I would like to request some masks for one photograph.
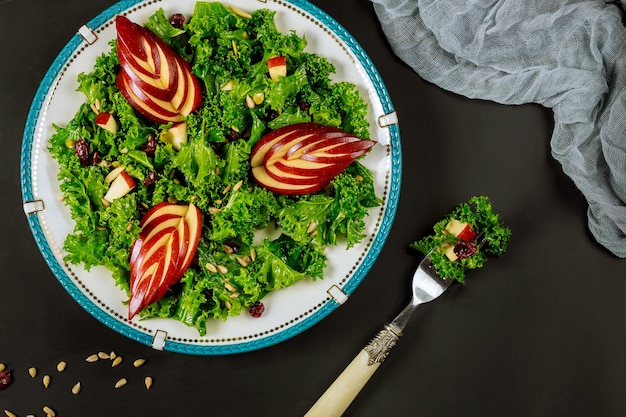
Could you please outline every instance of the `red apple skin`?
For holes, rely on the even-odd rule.
[[[361,141],[342,144],[322,152],[313,152],[304,154],[299,158],[301,159],[314,162],[327,163],[338,163],[350,160],[353,161],[368,152],[377,142],[372,141],[360,140]]]
[[[286,76],[287,72],[286,61],[286,56],[276,56],[269,59],[267,63],[270,77],[274,82],[278,81],[280,77]]]
[[[131,319],[148,305],[160,299],[170,286],[178,282],[194,258],[200,238],[202,227],[202,214],[198,208],[192,204],[185,206],[164,202],[153,207],[145,214],[140,223],[142,229],[137,239],[132,245],[130,254],[131,276],[131,294],[128,317]]]
[[[117,86],[121,93],[134,109],[148,119],[164,124],[171,122],[178,122],[182,120],[182,118],[178,113],[166,110],[162,108],[155,103],[142,91],[135,86],[128,78],[125,72],[120,72],[116,79]]]
[[[470,225],[468,224],[460,233],[455,236],[461,240],[470,241],[476,236],[476,234],[472,229]]]
[[[289,172],[282,171],[280,165],[272,164],[273,165],[264,166],[267,175],[275,180],[286,184],[295,185],[300,185],[304,186],[307,185],[311,186],[315,186],[326,179],[316,176],[306,175],[308,176],[294,174]]]

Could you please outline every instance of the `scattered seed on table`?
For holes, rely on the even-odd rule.
[[[111,351],[110,355],[109,353],[109,357],[112,361],[113,360],[117,357],[117,354],[113,351]]]
[[[81,390],[81,384],[82,383],[78,382],[72,387],[71,393],[72,391],[72,394],[77,395]]]
[[[67,365],[68,364],[64,361],[62,361],[57,364],[57,370],[58,372],[62,372],[66,369]]]
[[[50,384],[51,380],[50,376],[48,375],[44,375],[43,378],[43,384],[45,388],[48,388]]]
[[[153,380],[152,377],[148,376],[146,376],[144,381],[145,383],[146,389],[149,390],[153,384]]]
[[[136,368],[140,367],[145,364],[146,360],[142,358],[141,358],[139,359],[138,359],[133,362],[133,366]]]
[[[14,413],[10,411],[5,409],[4,412],[7,417],[18,417]]]
[[[114,367],[118,366],[123,360],[124,359],[120,356],[117,356],[113,361],[111,366]]]
[[[97,354],[98,358],[103,359],[109,359],[110,357],[110,355],[108,353],[104,352],[100,352]]]
[[[34,367],[32,367],[28,369],[28,371],[29,375],[33,378],[35,378],[37,374],[37,369]]]
[[[91,363],[95,362],[99,360],[99,358],[97,354],[93,354],[89,356],[86,359],[87,362],[91,362]]]
[[[51,408],[49,406],[45,406],[44,405],[43,410],[47,417],[55,417],[56,415],[55,411]]]
[[[126,385],[127,383],[127,382],[126,378],[121,378],[116,382],[115,387],[117,389],[122,387]]]

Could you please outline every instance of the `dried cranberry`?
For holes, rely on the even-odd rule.
[[[75,144],[74,151],[76,155],[79,159],[83,167],[90,165],[90,149],[89,145],[85,140],[81,138]]]
[[[92,165],[96,165],[100,163],[100,155],[98,151],[97,150],[93,152],[90,159],[90,164]]]
[[[267,113],[267,118],[268,120],[272,120],[278,117],[279,115],[279,114],[276,110],[272,109],[270,109]]]
[[[232,129],[231,130],[228,134],[227,137],[232,140],[236,140],[240,138],[240,134],[236,130]]]
[[[0,390],[2,390],[6,388],[12,383],[13,379],[12,375],[12,371],[8,369],[3,370],[5,371],[0,372]]]
[[[305,102],[300,102],[299,105],[300,110],[307,112],[308,112],[311,106],[309,103]]]
[[[463,259],[471,256],[476,253],[477,249],[476,244],[470,241],[460,240],[454,245],[454,252],[458,257],[459,259]]]
[[[182,29],[185,22],[185,16],[179,13],[175,13],[177,14],[173,14],[170,18],[170,24],[175,27],[181,29]]]
[[[149,156],[154,156],[156,151],[157,143],[156,138],[152,135],[151,134],[148,138],[147,142],[142,148],[143,151]]]
[[[156,182],[157,178],[156,174],[153,170],[146,175],[146,176],[143,183],[144,186],[148,186],[153,184]]]
[[[261,317],[265,309],[264,305],[261,301],[256,301],[253,305],[249,307],[249,313],[251,317],[257,318]]]

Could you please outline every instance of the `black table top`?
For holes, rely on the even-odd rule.
[[[401,340],[346,413],[350,416],[623,416],[626,411],[626,276],[623,263],[596,243],[586,229],[586,202],[550,155],[551,110],[534,105],[508,106],[460,97],[425,82],[390,52],[370,3],[365,0],[317,0],[312,2],[344,26],[370,56],[386,85],[400,121],[403,161],[402,185],[396,218],[385,246],[366,278],[344,305],[310,329],[275,346],[243,354],[220,356],[194,356],[157,351],[131,340],[106,327],[81,308],[59,284],[38,251],[22,208],[19,166],[23,130],[31,101],[46,70],[77,28],[114,3],[110,0],[22,1],[0,1],[0,37],[2,41],[0,119],[0,180],[3,192],[0,221],[0,362],[14,371],[15,382],[0,394],[0,411],[7,409],[18,415],[43,415],[42,406],[49,405],[61,416],[175,416],[198,415],[231,416],[302,416],[370,338],[408,302],[410,275],[420,259],[406,249],[409,243],[429,232],[431,226],[458,203],[474,195],[488,195],[514,233],[507,254],[469,276],[466,286],[456,285],[440,299],[419,309]],[[84,358],[99,351],[115,351],[126,359],[119,367],[89,366]],[[153,376],[154,386],[146,392],[142,381],[145,375]],[[115,390],[112,385],[123,376],[129,380],[127,387]],[[141,369],[130,366],[134,358],[148,359]],[[69,389],[80,380],[83,390],[74,396]],[[43,374],[51,375],[50,388],[42,387]],[[69,364],[62,374],[55,367],[60,360]],[[30,366],[40,370],[36,379],[27,375]]]

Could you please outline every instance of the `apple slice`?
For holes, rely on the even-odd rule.
[[[473,239],[476,235],[476,232],[472,228],[470,224],[466,222],[462,222],[454,218],[452,218],[446,225],[444,228],[447,232],[462,240],[469,241]]]
[[[269,73],[271,80],[275,82],[279,80],[281,77],[285,77],[287,75],[286,56],[277,56],[270,58],[267,62]]]
[[[131,247],[130,262],[131,281],[130,286],[131,295],[129,303],[129,320],[148,305],[159,300],[172,285],[178,282],[191,263],[195,255],[200,238],[202,227],[202,213],[194,204],[180,205],[163,202],[151,208],[144,216],[140,224],[142,229],[137,239]]]
[[[286,126],[271,132],[261,138],[253,148],[251,158],[252,174],[258,184],[276,193],[293,195],[311,193],[322,190],[333,178],[339,174],[357,158],[368,152],[376,142],[367,140],[363,140],[340,129],[310,122]]]
[[[106,112],[101,112],[96,116],[95,123],[98,126],[114,134],[118,133],[117,132],[117,122],[115,118],[110,113]]]
[[[182,122],[172,125],[167,131],[161,132],[160,136],[160,140],[166,143],[170,143],[174,149],[178,151],[181,149],[182,145],[188,143],[188,126],[186,122]]]
[[[186,116],[194,111],[202,104],[202,90],[198,78],[192,74],[190,64],[166,44],[154,33],[123,16],[119,15],[115,19],[118,42],[118,56],[121,68],[117,76],[116,84],[124,97],[136,110],[147,118],[158,123],[180,122]]]
[[[109,184],[111,183],[119,176],[121,172],[125,170],[126,169],[122,166],[118,166],[109,172],[104,179],[105,184]]]
[[[134,180],[125,170],[121,170],[117,176],[113,179],[109,188],[107,192],[103,197],[107,202],[112,203],[116,199],[121,197],[129,193],[136,185]]]

